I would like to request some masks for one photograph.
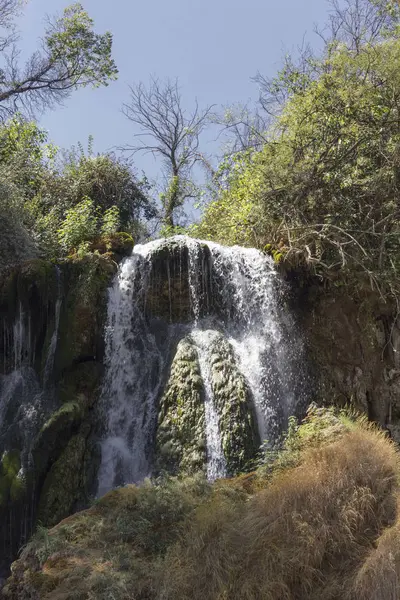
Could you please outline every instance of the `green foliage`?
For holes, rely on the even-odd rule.
[[[59,241],[65,251],[77,248],[84,242],[94,239],[98,230],[98,218],[93,201],[90,198],[86,197],[74,207],[66,211],[66,217],[58,231]]]
[[[13,450],[4,452],[0,462],[0,507],[6,505],[9,501],[14,502],[18,501],[26,490],[26,483],[24,475],[21,469],[20,454],[18,450]]]
[[[92,155],[92,142],[90,138],[87,156],[81,146],[66,153],[60,152],[55,146],[47,142],[47,135],[35,123],[26,121],[21,116],[15,116],[11,120],[0,126],[0,187],[2,191],[0,203],[0,220],[5,233],[0,242],[0,255],[6,262],[23,257],[27,258],[40,254],[52,258],[63,256],[73,248],[86,252],[90,247],[83,247],[100,234],[108,236],[124,230],[136,236],[146,230],[143,221],[155,216],[156,209],[148,197],[149,185],[145,177],[141,180],[137,179],[130,163],[111,154]]]
[[[116,79],[118,71],[111,54],[112,46],[112,33],[96,34],[93,29],[93,22],[80,3],[75,3],[65,9],[62,16],[54,20],[50,20],[41,44],[41,48],[34,52],[23,67],[19,66],[17,59],[19,52],[15,44],[16,39],[12,34],[2,38],[2,76],[0,84],[0,109],[5,117],[21,110],[27,115],[32,115],[66,99],[74,89],[91,85],[95,87],[103,86]],[[16,16],[16,5],[20,3],[13,1],[4,3],[0,8],[0,17],[4,25],[4,12],[11,8],[12,16]]]
[[[101,232],[104,235],[110,235],[118,232],[120,225],[120,211],[117,206],[113,206],[104,212],[103,221]]]
[[[367,428],[368,419],[358,414],[351,409],[338,409],[334,407],[319,407],[312,403],[308,408],[306,416],[300,424],[294,416],[289,417],[288,428],[281,442],[272,448],[265,444],[258,463],[259,469],[258,474],[263,477],[279,473],[284,470],[298,465],[304,452],[335,440],[358,427]]]
[[[266,135],[267,142],[261,151],[238,154],[223,165],[218,174],[221,181],[219,198],[207,207],[201,222],[193,230],[194,234],[232,244],[255,245],[261,249],[269,242],[289,264],[305,263],[324,276],[333,280],[340,279],[361,287],[368,283],[383,294],[400,294],[399,274],[400,264],[399,158],[400,138],[398,123],[400,88],[400,39],[395,28],[391,27],[390,31],[373,42],[362,44],[356,51],[339,42],[328,46],[319,60],[313,58],[305,73],[296,72],[292,65],[280,73],[275,84],[286,101]]]
[[[114,61],[111,56],[112,38],[111,33],[97,34],[92,30],[93,21],[79,2],[65,8],[63,15],[45,36],[45,43],[49,51],[49,62],[53,64],[61,63],[63,70],[68,76],[61,76],[62,82],[70,87],[79,85],[86,86],[90,84],[96,87],[103,85],[108,85],[109,80],[115,80],[118,72]]]

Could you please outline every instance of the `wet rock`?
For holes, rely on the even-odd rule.
[[[201,379],[196,348],[188,337],[179,342],[171,367],[169,378],[160,402],[157,436],[156,465],[159,471],[165,470],[171,473],[191,473],[204,469],[206,457],[204,394],[203,383]]]
[[[211,281],[211,256],[209,248],[205,245],[194,241],[191,246],[176,239],[167,240],[162,244],[151,254],[151,269],[149,289],[144,300],[146,314],[150,317],[162,318],[170,323],[185,323],[194,319],[196,311],[198,317],[207,315],[210,311],[212,302]],[[197,289],[198,306],[193,306],[191,299],[191,287]],[[189,273],[189,252],[193,253],[192,257],[195,267]]]
[[[250,390],[243,375],[239,371],[233,349],[227,340],[220,334],[214,339],[210,352],[211,383],[215,406],[218,412],[223,451],[227,462],[228,470],[230,474],[238,473],[246,469],[254,458],[260,445],[260,441],[257,429],[257,423],[254,409],[254,405]]]

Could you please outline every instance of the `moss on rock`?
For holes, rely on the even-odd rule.
[[[22,472],[20,471],[21,467],[20,454],[19,450],[12,450],[3,452],[0,464],[0,507],[6,507],[9,502],[16,502],[23,497],[26,487],[24,478]]]
[[[80,433],[71,438],[58,460],[52,466],[47,476],[41,492],[38,511],[38,519],[44,526],[52,526],[70,514],[75,503],[79,500],[81,493],[84,457],[86,448],[86,441],[85,436]]]
[[[192,473],[203,468],[206,461],[204,394],[196,350],[189,337],[179,342],[172,364],[168,381],[160,403],[157,437],[157,468],[172,473],[182,472],[187,473]]]
[[[75,363],[89,359],[101,359],[103,352],[103,329],[106,316],[107,292],[117,268],[115,263],[99,255],[92,254],[82,257],[71,257],[61,265],[64,277],[65,295],[60,319],[59,336],[62,342],[59,346],[55,359],[55,366],[58,373],[62,372]]]
[[[256,455],[260,443],[253,403],[250,390],[244,377],[240,372],[236,364],[236,360],[233,349],[227,340],[220,334],[213,340],[210,352],[210,360],[211,382],[215,406],[219,416],[219,423],[222,441],[222,447],[227,463],[228,471],[233,474],[245,470]]]

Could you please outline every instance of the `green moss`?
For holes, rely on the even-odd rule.
[[[75,400],[62,405],[45,423],[42,428],[39,435],[45,435],[50,429],[55,436],[68,426],[75,423],[79,423],[82,419],[84,414],[84,405],[80,402]]]
[[[61,372],[71,367],[71,365],[89,357],[96,358],[100,351],[103,343],[103,332],[106,316],[107,292],[117,268],[117,264],[98,255],[90,254],[82,258],[72,257],[62,263],[62,268],[64,277],[65,295],[60,319],[59,334],[60,343],[55,360],[56,372]]]
[[[178,345],[171,367],[169,379],[160,403],[157,437],[157,469],[175,473],[179,472],[192,473],[203,468],[206,462],[205,447],[205,422],[203,385],[201,380],[196,349],[189,338],[184,338]]]
[[[58,457],[63,448],[66,446],[74,431],[77,431],[86,413],[85,399],[83,398],[77,398],[63,405],[54,413],[50,417],[42,427],[34,443],[33,450],[33,454],[36,474],[40,476],[46,471],[48,464],[54,462]]]
[[[79,434],[71,438],[61,456],[52,466],[46,478],[40,497],[38,513],[38,519],[44,526],[52,526],[70,514],[74,504],[80,498],[80,489],[82,481],[83,464],[86,445],[86,441],[83,435]]]
[[[12,450],[10,451],[5,451],[3,454],[0,465],[0,507],[5,507],[10,500],[14,501],[18,500],[22,497],[25,490],[25,484],[24,479],[20,471],[21,467],[20,454],[19,450]]]
[[[215,405],[218,412],[223,451],[227,462],[228,471],[232,474],[245,470],[256,455],[260,443],[250,391],[244,378],[236,365],[236,359],[232,348],[221,334],[212,342],[211,355],[211,382]]]

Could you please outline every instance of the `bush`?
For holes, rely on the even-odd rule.
[[[390,35],[382,35],[374,41],[362,44],[356,51],[345,44],[328,44],[321,58],[312,58],[313,74],[283,70],[274,81],[287,100],[264,136],[267,141],[261,151],[240,153],[220,168],[221,184],[219,198],[207,207],[200,223],[193,231],[197,235],[230,244],[254,245],[262,249],[269,243],[284,255],[289,265],[305,264],[325,278],[347,283],[354,288],[370,285],[385,297],[385,293],[400,296],[400,257],[399,161],[400,135],[398,125],[400,78],[400,46],[399,27],[393,27]],[[378,3],[365,0],[362,10],[377,10]],[[390,9],[390,3],[385,3],[384,11]]]
[[[218,598],[233,600],[293,600],[351,598],[352,581],[373,545],[387,526],[393,523],[396,515],[397,457],[394,448],[379,431],[358,429],[344,435],[340,441],[304,451],[299,466],[277,475],[268,486],[260,491],[244,507],[235,502],[233,509],[227,509],[223,502],[199,508],[190,523],[180,544],[172,548],[166,559],[163,599],[214,600]]]
[[[65,219],[62,223],[58,231],[59,241],[64,250],[68,251],[74,248],[78,248],[83,243],[94,239],[98,231],[99,217],[93,202],[90,198],[86,197],[74,207],[66,211]]]

